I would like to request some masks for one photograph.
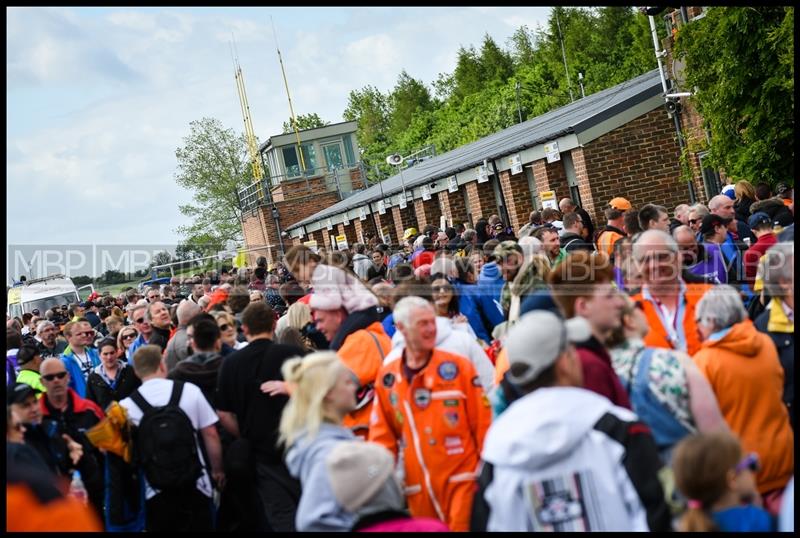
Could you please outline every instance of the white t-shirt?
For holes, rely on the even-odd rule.
[[[179,406],[187,415],[198,434],[201,429],[214,424],[219,420],[217,415],[197,386],[185,381],[179,404]],[[165,378],[154,378],[143,383],[139,389],[140,393],[149,404],[154,407],[164,406],[168,403],[172,393],[173,381]],[[205,461],[199,443],[199,438],[197,448],[203,467],[202,475],[198,478],[196,486],[199,491],[210,498],[213,492]],[[143,412],[130,397],[120,400],[120,405],[126,409],[129,419],[137,427],[143,416]],[[146,483],[146,499],[150,499],[157,494],[158,490],[153,489],[150,485]]]

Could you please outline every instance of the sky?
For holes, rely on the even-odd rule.
[[[191,121],[211,117],[240,133],[243,129],[230,44],[233,35],[244,75],[253,125],[260,143],[280,132],[289,114],[270,16],[274,23],[296,114],[318,113],[326,122],[341,122],[349,91],[371,85],[386,93],[393,87],[401,70],[431,86],[439,73],[454,71],[459,46],[478,46],[487,32],[500,46],[507,46],[512,33],[523,24],[533,29],[546,23],[550,7],[395,8],[7,8],[7,249],[13,251],[15,245],[82,246],[174,245],[182,239],[174,229],[191,221],[178,212],[178,205],[190,202],[192,193],[175,184],[175,150],[183,145]]]

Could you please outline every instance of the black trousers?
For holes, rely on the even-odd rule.
[[[256,463],[256,485],[264,510],[270,530],[276,532],[282,531],[295,532],[295,518],[300,496],[300,483],[290,475],[284,465]]]
[[[164,531],[177,532],[200,532],[213,530],[213,507],[212,500],[192,486],[191,490],[171,491],[163,491],[146,501],[146,530],[150,532]]]

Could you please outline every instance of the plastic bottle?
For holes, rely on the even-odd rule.
[[[72,481],[70,485],[70,496],[71,496],[81,501],[84,505],[88,504],[88,495],[81,477],[80,472],[74,471]]]

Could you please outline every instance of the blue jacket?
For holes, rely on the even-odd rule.
[[[504,321],[504,315],[499,304],[489,292],[478,285],[472,285],[456,280],[453,284],[459,296],[459,308],[461,313],[466,316],[477,337],[488,344],[492,342],[491,333],[495,326]]]
[[[393,336],[396,331],[396,327],[394,323],[393,313],[391,313],[385,317],[382,323],[384,330],[390,338]]]
[[[505,282],[501,274],[498,266],[496,262],[488,262],[482,268],[478,280],[478,284],[485,293],[489,293],[499,304],[500,302],[502,289]]]
[[[88,374],[84,375],[79,362],[70,347],[60,356],[70,377],[68,386],[74,390],[81,398],[85,398],[87,389],[87,378]],[[85,348],[85,351],[92,364],[92,370],[101,364],[98,351],[92,348]]]

